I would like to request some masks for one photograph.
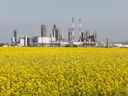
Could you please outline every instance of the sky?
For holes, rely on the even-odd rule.
[[[60,29],[61,32],[62,30],[64,34],[68,34],[66,33],[65,33],[68,27],[70,26],[71,22],[71,18],[75,16],[76,20],[80,17],[82,18],[83,22],[83,29],[85,30],[96,31],[98,35],[98,39],[101,40],[105,40],[105,38],[109,38],[112,41],[128,41],[128,14],[127,10],[128,8],[127,3],[128,5],[128,0],[0,0],[0,42],[9,42],[12,35],[13,30],[17,30],[18,34],[22,36],[24,35],[28,35],[32,36],[41,34],[40,33],[40,24],[54,24],[54,23],[58,25]]]

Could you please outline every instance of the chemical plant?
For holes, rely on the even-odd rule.
[[[128,47],[128,45],[127,43],[123,44],[125,43],[114,42],[110,42],[108,38],[103,42],[104,41],[97,41],[97,33],[95,32],[84,31],[83,29],[82,19],[80,18],[78,19],[72,18],[70,26],[69,25],[67,30],[63,35],[63,33],[56,24],[50,25],[51,27],[45,24],[41,24],[40,27],[40,35],[36,36],[30,36],[24,35],[23,37],[19,36],[17,30],[14,30],[11,39],[11,44],[0,44],[3,45],[5,47],[23,47],[106,47],[104,48],[115,47],[124,48]],[[46,29],[50,28],[50,31]],[[76,24],[75,19],[77,22]]]
[[[81,27],[83,27],[82,23],[82,19],[80,18],[76,21],[80,22],[78,23],[75,23],[75,19],[73,17],[72,20],[71,26],[68,27],[70,28],[68,28],[66,33],[64,34],[67,34],[67,37],[63,36],[62,32],[59,29],[56,24],[52,25],[52,30],[51,28],[49,33],[47,29],[48,27],[48,26],[44,24],[41,24],[40,31],[41,29],[40,36],[33,36],[35,37],[26,36],[26,35],[23,37],[18,36],[18,32],[15,30],[14,29],[13,36],[11,38],[11,46],[27,47],[32,46],[30,47],[39,46],[58,47],[78,47],[76,46],[81,47],[95,47],[97,44],[97,36],[96,32],[87,32],[82,30],[83,28]],[[76,24],[79,26],[77,27],[76,28]]]

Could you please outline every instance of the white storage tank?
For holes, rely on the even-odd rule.
[[[51,42],[51,38],[47,37],[38,37],[38,44],[50,44]]]
[[[19,46],[24,46],[25,45],[24,41],[25,43],[25,39],[24,38],[20,38],[19,42]]]

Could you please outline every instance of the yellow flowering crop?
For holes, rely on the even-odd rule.
[[[96,48],[0,48],[0,96],[128,96],[128,49],[118,49],[114,48],[110,49]]]

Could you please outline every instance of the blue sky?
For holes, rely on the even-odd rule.
[[[85,22],[84,29],[94,31],[92,30],[96,30],[98,34],[99,38],[97,39],[102,40],[106,37],[110,38],[113,41],[119,41],[123,40],[124,41],[128,41],[128,14],[127,10],[128,8],[127,3],[128,5],[128,0],[0,0],[0,41],[8,41],[10,40],[11,32],[15,29],[17,29],[20,35],[26,34],[29,35],[38,35],[40,31],[40,23],[53,24],[55,23],[62,26],[63,24],[65,29],[66,29],[71,22],[71,17],[77,17],[75,18],[82,17],[83,19],[84,24]]]

